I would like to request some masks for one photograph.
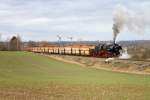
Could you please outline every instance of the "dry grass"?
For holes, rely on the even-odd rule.
[[[116,85],[118,86],[100,85],[88,85],[76,84],[72,85],[66,84],[68,85],[60,84],[52,84],[54,83],[50,84],[47,87],[39,88],[1,88],[0,93],[1,100],[149,100],[150,98],[150,97],[147,92],[148,90],[149,92],[150,88],[148,88],[141,86],[122,86]]]
[[[130,59],[139,60],[148,60],[150,57],[150,52],[149,54],[150,50],[150,47],[148,46],[139,46],[135,47],[129,47],[128,50],[129,54],[133,57]]]
[[[91,67],[89,68],[93,67],[93,68],[106,70],[118,72],[130,73],[139,74],[143,74],[150,75],[150,62],[141,60],[143,61],[129,60],[122,60],[116,59],[110,63],[105,63],[105,59],[101,58],[85,57],[79,56],[75,56],[59,55],[45,55],[47,56],[55,59],[58,60],[69,63],[77,64],[85,67]]]

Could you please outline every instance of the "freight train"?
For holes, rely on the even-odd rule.
[[[119,44],[114,43],[114,44],[105,45],[107,44],[90,45],[79,45],[63,46],[57,46],[41,47],[32,47],[28,48],[28,52],[29,51],[36,53],[54,54],[69,55],[87,56],[92,57],[108,58],[111,57],[117,57],[121,54],[122,48]]]

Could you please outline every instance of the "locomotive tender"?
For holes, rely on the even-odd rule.
[[[114,43],[112,44],[108,44],[110,45],[105,44],[91,45],[80,45],[64,46],[59,46],[43,47],[34,47],[28,48],[28,52],[29,51],[36,53],[39,53],[54,54],[71,55],[85,56],[94,57],[106,58],[113,57],[117,57],[121,54],[122,48],[119,44]]]

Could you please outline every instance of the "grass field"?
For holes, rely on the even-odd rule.
[[[78,65],[72,64],[67,63],[55,60],[44,56],[26,52],[0,52],[0,100],[150,100],[150,76],[119,73],[109,71],[99,70],[92,68],[86,67],[82,67]]]

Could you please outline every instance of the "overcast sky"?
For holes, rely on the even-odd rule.
[[[34,40],[38,41],[39,40],[52,41],[56,41],[57,39],[57,34],[61,35],[63,40],[68,40],[67,37],[73,37],[74,40],[112,40],[112,35],[113,13],[115,8],[118,4],[126,7],[136,12],[137,13],[141,11],[145,11],[146,12],[150,15],[150,1],[148,0],[0,0],[0,32],[2,35],[2,39],[5,40],[5,39],[18,34],[22,37],[23,40]],[[127,31],[122,31],[117,40],[125,40],[150,39],[150,31],[148,31],[143,35],[132,34],[131,32]]]

